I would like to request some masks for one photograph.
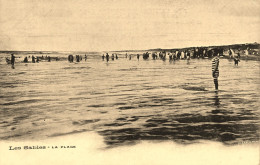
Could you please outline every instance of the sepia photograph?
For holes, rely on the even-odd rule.
[[[259,165],[260,83],[260,0],[254,0],[95,0],[0,0],[0,165],[27,165],[44,164],[67,165],[73,164],[82,165],[254,165]]]

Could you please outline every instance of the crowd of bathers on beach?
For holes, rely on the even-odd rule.
[[[207,58],[212,59],[212,75],[214,82],[215,86],[215,90],[218,91],[218,84],[219,68],[218,70],[219,64],[219,57],[224,56],[224,52],[225,52],[225,56],[229,57],[229,59],[233,59],[234,60],[234,64],[237,65],[240,60],[240,52],[241,52],[247,56],[249,53],[248,49],[244,50],[238,50],[236,54],[234,50],[230,49],[224,51],[224,49],[222,48],[215,48],[211,49],[205,48],[197,48],[193,49],[172,50],[168,51],[161,51],[145,52],[142,54],[134,53],[136,54],[125,54],[125,59],[131,60],[135,55],[138,61],[139,61],[141,55],[143,59],[144,60],[148,60],[151,54],[151,60],[155,60],[159,59],[165,61],[167,58],[171,63],[171,61],[180,60],[185,60],[189,61],[191,59],[203,59]],[[36,57],[32,55],[33,56],[28,58],[31,58],[31,62],[33,63],[37,63],[40,61],[44,61],[51,62],[51,60],[55,60],[58,61],[61,59],[57,57],[43,56],[36,56]],[[116,53],[112,53],[110,57],[109,53],[106,53],[101,56],[102,60],[107,62],[108,63],[110,59],[113,61],[119,59],[119,55]],[[80,55],[75,55],[74,56],[70,54],[67,59],[70,63],[74,62],[78,63],[82,61],[84,56]],[[11,59],[6,58],[6,62],[9,64],[12,64],[12,68],[14,69],[15,59],[16,58],[13,53],[12,55],[11,53]],[[24,63],[28,63],[29,61],[27,56],[25,56],[23,61]],[[87,61],[87,56],[85,53],[85,61]],[[124,58],[121,53],[120,55],[122,59],[123,58]],[[74,57],[75,56],[75,60]]]
[[[168,51],[155,51],[145,52],[141,54],[135,53],[137,54],[130,54],[126,53],[125,55],[114,53],[113,52],[110,56],[109,53],[102,54],[101,58],[102,60],[108,62],[109,62],[109,60],[115,61],[113,60],[118,60],[120,55],[120,58],[125,58],[130,60],[134,57],[136,57],[138,62],[142,55],[143,60],[147,60],[150,59],[155,60],[159,59],[164,61],[167,59],[170,61],[180,60],[201,59],[211,58],[215,56],[216,55],[221,57],[224,56],[224,52],[225,52],[225,56],[229,57],[230,59],[234,59],[234,64],[237,65],[240,60],[240,54],[242,53],[246,55],[248,55],[248,49],[244,50],[237,50],[236,53],[233,49],[229,48],[230,49],[225,50],[222,48],[191,48],[189,49],[170,50]],[[21,62],[26,63],[36,63],[46,61],[46,62],[57,61],[61,60],[61,58],[59,57],[41,56],[37,56],[31,55],[33,56],[24,57],[23,61]],[[86,54],[84,55],[68,55],[68,61],[71,62],[79,62],[83,60],[83,59],[87,60],[87,56]],[[6,57],[6,61],[9,65],[10,64],[14,65],[16,56],[15,58],[14,54],[11,54],[11,59],[7,58]]]

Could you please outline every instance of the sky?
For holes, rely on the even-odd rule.
[[[0,0],[0,50],[55,51],[99,51],[122,50],[137,50],[159,48],[178,48],[192,46],[198,46],[221,45],[243,43],[251,43],[260,41],[260,0],[97,0]]]

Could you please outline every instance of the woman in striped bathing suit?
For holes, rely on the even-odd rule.
[[[214,56],[212,60],[212,75],[214,79],[215,89],[216,90],[218,90],[218,83],[219,71],[219,67],[218,69],[219,65],[219,59],[216,52],[213,53]]]

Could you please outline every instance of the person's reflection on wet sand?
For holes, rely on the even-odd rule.
[[[218,107],[219,107],[220,103],[220,100],[218,96],[218,91],[216,91],[215,94],[214,98],[215,102],[214,105]]]
[[[214,103],[214,104],[216,107],[216,109],[211,111],[213,112],[211,113],[215,114],[220,112],[219,108],[220,106],[220,100],[218,95],[218,91],[215,91],[215,96],[213,97]]]
[[[190,65],[190,60],[187,59],[187,65]]]

